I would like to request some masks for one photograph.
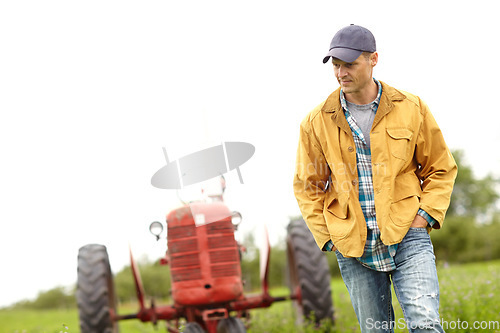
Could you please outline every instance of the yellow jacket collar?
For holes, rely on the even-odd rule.
[[[349,126],[346,120],[341,106],[340,97],[340,87],[330,95],[325,102],[321,110],[328,113],[332,113],[332,118],[340,128],[347,132],[351,132]],[[393,101],[401,101],[407,97],[396,89],[388,85],[381,81],[379,81],[382,85],[382,93],[379,106],[376,117],[374,120],[374,125],[384,116],[389,112],[390,112],[393,106]]]

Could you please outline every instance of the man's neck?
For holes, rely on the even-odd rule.
[[[357,92],[349,93],[348,94],[344,93],[346,100],[353,104],[362,105],[368,104],[372,102],[376,99],[378,92],[378,87],[377,83],[372,79],[369,84],[361,90]]]

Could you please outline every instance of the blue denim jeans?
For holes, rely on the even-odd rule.
[[[337,251],[335,251],[342,277],[347,288],[362,332],[394,332],[394,328],[406,328],[411,332],[444,332],[440,324],[439,313],[439,288],[432,243],[425,228],[411,228],[398,246],[395,258],[396,270],[389,272],[380,272],[364,267],[354,258],[345,258]],[[395,321],[392,304],[391,286],[391,279],[405,318]]]

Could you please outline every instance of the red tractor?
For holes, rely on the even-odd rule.
[[[221,332],[245,332],[250,323],[248,311],[255,308],[265,308],[278,301],[293,300],[299,318],[306,318],[311,315],[317,323],[325,318],[333,321],[333,310],[330,286],[330,274],[326,258],[317,247],[311,233],[301,218],[290,222],[288,227],[287,246],[289,282],[291,294],[283,297],[274,297],[269,294],[268,275],[270,248],[268,239],[265,248],[261,253],[261,294],[257,296],[245,296],[240,265],[242,248],[234,238],[235,227],[234,218],[241,218],[240,213],[231,212],[222,201],[208,202],[195,202],[171,211],[166,217],[168,249],[160,263],[170,265],[172,305],[158,306],[153,300],[150,307],[145,306],[145,295],[137,266],[131,254],[131,266],[135,283],[139,308],[136,314],[118,314],[113,279],[105,246],[93,244],[84,246],[79,250],[78,265],[77,299],[82,333],[118,332],[118,321],[123,320],[138,319],[144,322],[151,322],[156,325],[159,320],[165,320],[168,332],[210,333]],[[150,229],[158,238],[163,228],[160,222],[152,222]]]

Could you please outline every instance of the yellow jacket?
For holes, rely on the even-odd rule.
[[[396,90],[382,82],[382,95],[370,134],[376,217],[383,243],[387,245],[399,243],[405,236],[420,207],[437,220],[436,229],[442,225],[449,203],[457,170],[457,166],[444,140],[440,129],[425,103],[417,96]],[[367,232],[366,224],[359,201],[355,145],[351,130],[345,118],[340,102],[340,87],[304,118],[300,126],[300,135],[294,179],[294,192],[303,216],[320,249],[331,239],[336,248],[346,257],[360,257],[363,253]]]

